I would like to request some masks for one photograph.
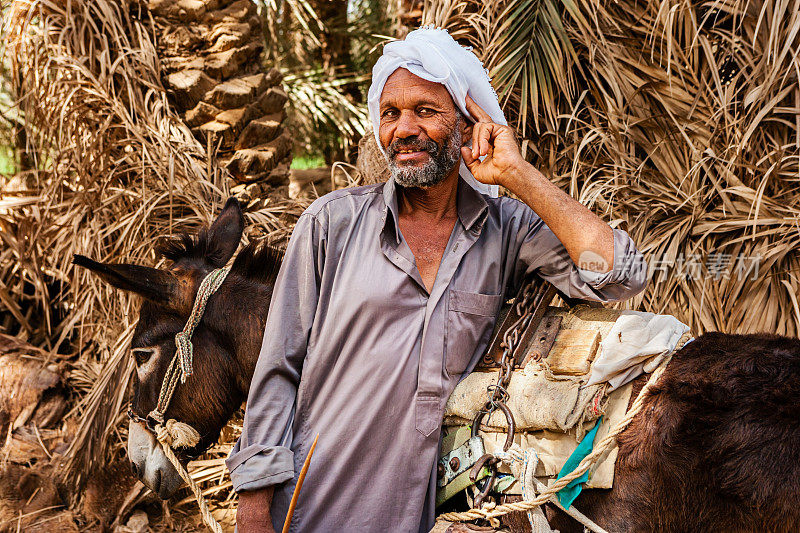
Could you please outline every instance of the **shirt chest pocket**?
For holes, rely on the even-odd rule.
[[[449,294],[445,353],[445,368],[448,375],[460,374],[464,372],[476,350],[479,346],[483,348],[488,344],[502,299],[502,295],[491,295],[455,290],[450,290]]]

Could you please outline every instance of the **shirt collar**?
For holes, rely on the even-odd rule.
[[[466,230],[480,231],[484,217],[484,213],[488,212],[488,203],[482,193],[478,191],[470,185],[459,175],[458,181],[457,200],[457,207],[459,219]]]
[[[386,212],[384,215],[384,230],[387,231],[390,217],[393,226],[392,230],[396,245],[400,243],[400,236],[398,220],[398,212],[399,212],[396,188],[396,185],[393,177],[392,177],[384,184],[383,191],[383,196],[386,208]]]
[[[459,219],[465,229],[479,232],[482,226],[483,215],[488,209],[488,204],[483,195],[468,184],[459,175],[458,179],[457,202],[457,211]],[[397,244],[400,242],[400,237],[398,221],[399,212],[397,194],[397,187],[392,176],[383,186],[383,196],[386,208],[384,224],[384,230],[388,230],[389,219],[390,217],[393,225],[391,230]]]

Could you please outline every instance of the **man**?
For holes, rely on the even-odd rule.
[[[336,191],[315,201],[297,222],[272,298],[262,349],[248,398],[243,433],[227,463],[240,500],[237,519],[240,532],[281,530],[298,473],[315,435],[320,437],[293,518],[293,532],[426,532],[433,526],[436,467],[442,413],[446,400],[461,377],[472,369],[487,345],[502,300],[513,295],[528,272],[535,271],[569,296],[605,301],[630,297],[643,289],[646,266],[626,232],[613,229],[550,182],[523,159],[479,61],[441,30],[424,29],[410,33],[406,40],[389,44],[374,70],[369,105],[379,144],[385,150],[392,176],[388,183]],[[524,201],[491,197],[492,187],[502,184]]]

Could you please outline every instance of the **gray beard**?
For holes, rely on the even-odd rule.
[[[404,187],[416,187],[427,188],[442,182],[455,165],[460,164],[461,154],[462,133],[460,128],[456,126],[445,141],[442,148],[435,142],[430,140],[424,143],[394,143],[387,150],[388,165],[391,175],[397,184]],[[408,167],[396,165],[396,157],[398,149],[395,144],[406,146],[412,145],[416,148],[424,148],[429,156],[429,161],[420,167],[412,166]]]

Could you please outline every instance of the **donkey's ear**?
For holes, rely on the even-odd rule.
[[[227,201],[223,209],[208,231],[208,243],[206,259],[212,266],[219,268],[225,265],[235,252],[240,242],[244,228],[244,216],[240,205],[236,197],[231,197]]]
[[[100,263],[81,255],[76,254],[73,258],[73,264],[86,268],[99,276],[105,281],[116,288],[135,293],[151,301],[172,309],[178,309],[182,307],[183,299],[179,293],[180,284],[176,277],[168,272],[148,267],[126,264],[108,264]]]

